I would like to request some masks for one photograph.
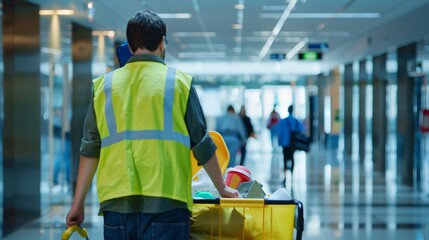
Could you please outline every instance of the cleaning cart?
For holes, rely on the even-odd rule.
[[[300,201],[294,199],[290,200],[245,199],[228,199],[223,198],[212,200],[194,199],[194,207],[191,225],[191,239],[236,239],[257,240],[261,239],[284,240],[294,239],[301,240],[304,228],[303,205]]]

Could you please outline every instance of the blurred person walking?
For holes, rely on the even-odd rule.
[[[229,105],[225,114],[221,116],[217,119],[216,126],[216,131],[220,133],[223,137],[227,146],[230,156],[230,161],[228,167],[234,167],[236,164],[236,160],[237,154],[241,147],[241,146],[245,144],[246,140],[246,132],[242,121],[238,115],[236,114],[234,109],[232,105]]]
[[[289,169],[293,174],[294,164],[294,153],[296,149],[290,145],[291,135],[292,131],[300,131],[300,132],[304,131],[304,127],[302,123],[297,119],[293,115],[293,105],[289,105],[288,110],[289,116],[281,120],[278,125],[278,144],[282,147],[283,153],[284,167],[285,181],[286,179],[286,173]]]
[[[239,116],[240,114],[240,116],[246,131],[246,140],[244,144],[242,145],[241,150],[241,154],[240,165],[244,165],[246,158],[247,149],[246,148],[248,139],[251,137],[256,138],[256,134],[255,134],[253,126],[251,122],[251,119],[247,116],[245,106],[243,105],[240,110]]]
[[[281,118],[280,114],[276,111],[276,104],[274,104],[273,108],[269,116],[267,124],[267,127],[270,131],[270,137],[273,149],[279,145],[277,143],[278,139],[278,132],[277,125],[281,119]]]

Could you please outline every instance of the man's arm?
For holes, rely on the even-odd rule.
[[[74,225],[81,225],[84,220],[84,206],[86,195],[91,184],[97,168],[98,164],[99,158],[93,158],[82,156],[80,158],[78,177],[76,187],[75,194],[73,202],[72,207],[67,215],[66,219],[67,227]]]
[[[191,149],[193,149],[194,155],[200,165],[202,165],[208,174],[218,191],[222,197],[238,197],[239,195],[238,191],[225,185],[216,154],[215,155],[216,146],[208,134],[205,120],[203,112],[199,102],[198,96],[194,88],[192,87],[189,95],[185,117],[185,120],[191,140]]]
[[[66,218],[66,222],[67,226],[76,225],[82,225],[84,218],[84,204],[87,193],[97,168],[101,146],[101,142],[99,132],[96,123],[96,117],[92,99],[94,99],[92,95],[90,101],[86,117],[84,123],[83,136],[80,149],[80,156],[78,176],[73,203],[71,208]]]
[[[231,198],[237,198],[240,196],[238,191],[225,185],[225,183],[221,172],[216,154],[213,154],[209,161],[204,164],[203,166],[206,171],[214,184],[219,193],[222,197]]]

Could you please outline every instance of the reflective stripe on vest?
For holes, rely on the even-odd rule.
[[[115,118],[111,92],[112,90],[112,78],[113,72],[110,72],[105,75],[105,79],[104,90],[106,98],[105,109],[106,119],[109,132],[109,136],[102,139],[101,147],[103,148],[124,140],[170,140],[179,142],[190,148],[190,142],[189,137],[177,132],[173,131],[173,120],[172,116],[173,112],[173,107],[176,69],[168,67],[167,71],[164,98],[164,120],[163,118],[164,125],[163,130],[127,130],[118,133]]]

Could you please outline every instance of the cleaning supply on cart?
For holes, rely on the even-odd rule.
[[[240,184],[244,182],[247,182],[252,180],[251,174],[249,169],[246,167],[238,165],[234,167],[227,170],[226,181],[225,180],[226,185],[232,188],[237,189]]]
[[[205,169],[201,168],[193,177],[192,180],[192,190],[193,198],[201,198],[201,196],[209,196],[206,194],[199,194],[199,197],[197,193],[202,192],[206,192],[213,196],[215,198],[221,197]]]
[[[215,198],[219,198],[220,195],[211,180],[209,176],[203,167],[203,166],[196,164],[198,163],[193,154],[191,152],[192,175],[193,173],[192,182],[192,190],[193,198],[199,198],[202,196],[210,196],[206,194],[201,194],[201,193],[197,195],[198,192],[207,192]],[[215,153],[218,159],[219,166],[221,171],[222,175],[224,175],[226,170],[229,163],[229,153],[226,145],[224,141],[222,136],[217,132],[213,131],[209,131],[209,134],[215,144],[217,148]]]
[[[262,184],[255,180],[250,180],[252,181],[242,182],[238,187],[238,189],[237,189],[243,198],[264,198],[266,195],[262,188],[263,186]]]
[[[202,191],[198,191],[200,192],[196,192],[194,195],[194,199],[215,199],[215,198],[210,192]]]
[[[225,173],[230,160],[229,152],[225,142],[224,142],[223,138],[218,132],[214,131],[209,131],[208,133],[215,144],[217,148],[215,152],[216,155],[218,160],[219,166],[223,176]],[[203,166],[202,165],[198,165],[198,161],[196,160],[194,155],[192,151],[191,152],[191,159],[192,171],[192,175],[195,176],[199,170],[203,168]]]
[[[274,192],[272,194],[268,194],[265,198],[265,199],[270,200],[291,200],[292,198],[291,196],[284,187],[278,189]]]

